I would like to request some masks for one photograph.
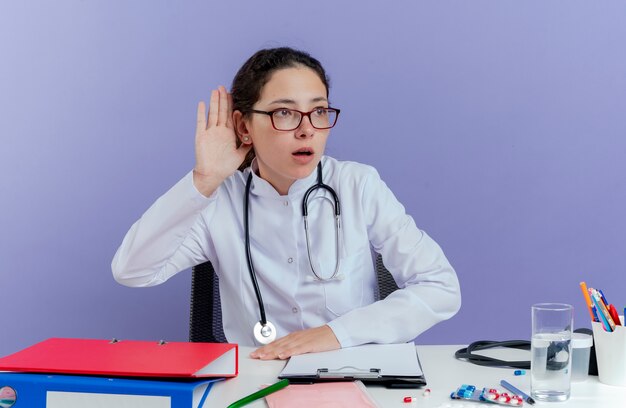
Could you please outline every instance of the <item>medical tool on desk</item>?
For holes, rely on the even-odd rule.
[[[522,369],[530,369],[530,361],[506,361],[474,353],[477,351],[493,348],[503,347],[508,348],[512,348],[524,350],[530,350],[530,342],[525,340],[496,341],[484,340],[482,341],[476,341],[472,343],[467,347],[460,349],[455,352],[455,358],[464,360],[477,365],[493,367],[508,367]]]
[[[316,281],[321,282],[329,281],[341,278],[338,275],[340,264],[340,204],[338,196],[334,190],[322,181],[322,167],[320,162],[317,167],[317,182],[306,191],[303,198],[302,209],[306,239],[307,255],[311,269]],[[308,207],[309,197],[316,189],[322,189],[328,191],[333,198],[332,202],[329,198],[323,196],[319,197],[331,201],[334,209],[335,225],[335,240],[336,260],[335,269],[332,275],[328,278],[324,278],[315,270],[311,254],[308,221]],[[254,336],[257,341],[262,344],[270,344],[276,337],[276,330],[274,325],[266,319],[265,310],[261,294],[252,260],[250,246],[249,221],[249,196],[253,177],[251,172],[248,176],[245,189],[244,212],[244,222],[246,254],[248,268],[259,306],[260,316],[260,321],[256,323],[253,329]]]

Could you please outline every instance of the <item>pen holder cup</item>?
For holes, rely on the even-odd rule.
[[[611,332],[605,331],[601,322],[592,322],[593,335],[595,345],[599,379],[600,382],[608,385],[621,386],[626,387],[626,327],[623,326],[624,322],[624,316],[620,316],[622,326],[616,326],[615,331]]]

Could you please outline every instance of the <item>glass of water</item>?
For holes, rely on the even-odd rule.
[[[551,303],[540,303],[532,306],[531,370],[531,396],[538,401],[566,401],[570,396],[571,372],[571,344],[573,321],[573,307],[567,304]]]

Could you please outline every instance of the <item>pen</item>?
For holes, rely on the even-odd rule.
[[[504,380],[501,380],[500,383],[503,387],[512,392],[524,398],[524,399],[527,403],[531,405],[535,403],[534,399],[520,390],[516,388],[516,387]]]
[[[615,324],[608,311],[606,306],[603,302],[600,296],[598,291],[594,289],[590,289],[591,293],[591,297],[596,307],[596,310],[598,315],[602,321],[606,331],[611,332],[615,330]]]
[[[241,407],[266,396],[282,389],[289,385],[289,379],[283,379],[283,380],[264,388],[230,404],[227,408],[236,408]]]
[[[612,330],[605,315],[600,311],[599,301],[593,296],[592,295],[592,299],[594,303],[596,312],[600,322],[601,322],[603,327],[605,331],[612,331]]]
[[[609,313],[613,320],[616,326],[620,326],[621,324],[621,322],[617,311],[614,305],[610,303],[609,308]]]
[[[597,291],[599,294],[601,298],[604,303],[604,304],[608,306],[609,304],[606,298],[601,289],[598,289]]]

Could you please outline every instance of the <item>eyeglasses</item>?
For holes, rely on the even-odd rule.
[[[281,131],[289,131],[297,129],[301,123],[304,116],[308,117],[311,124],[315,129],[328,129],[333,127],[336,123],[340,110],[333,108],[316,108],[308,112],[304,112],[293,109],[280,108],[272,111],[249,110],[254,113],[264,114],[270,116],[274,129]]]

